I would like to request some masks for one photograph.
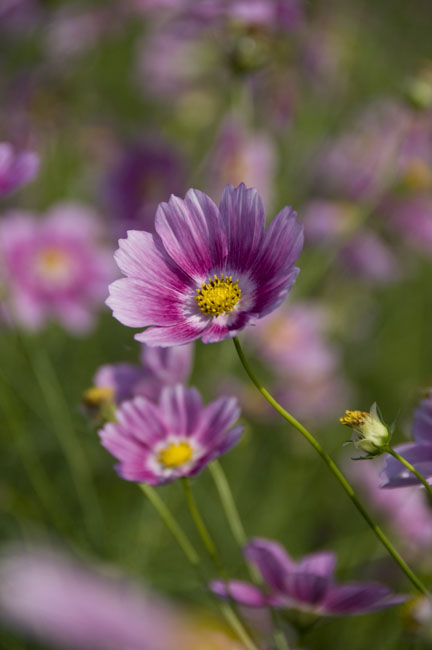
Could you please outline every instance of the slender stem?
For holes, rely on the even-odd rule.
[[[208,530],[200,514],[194,498],[192,492],[189,481],[185,476],[182,480],[186,501],[191,515],[198,533],[217,570],[220,574],[225,575],[225,572],[214,543]]]
[[[197,571],[201,580],[206,584],[206,581],[201,570],[201,562],[200,557],[168,508],[159,496],[154,488],[142,482],[139,486],[158,513],[163,521],[174,537],[190,563]],[[239,617],[230,603],[218,601],[218,604],[226,620],[238,637],[248,650],[258,650]],[[195,510],[205,530],[205,527],[195,505]],[[209,539],[211,537],[207,534]],[[193,497],[191,493],[192,501]]]
[[[200,563],[199,557],[195,549],[190,542],[164,502],[159,496],[154,488],[149,485],[142,483],[139,486],[154,507],[167,527],[174,537],[192,566],[198,567]]]
[[[100,539],[103,529],[103,520],[97,495],[93,483],[90,469],[86,455],[78,439],[63,392],[62,388],[51,361],[40,346],[31,346],[24,340],[29,359],[43,395],[50,418],[53,430],[55,434],[67,460],[81,506],[88,528],[92,533],[95,539]]]
[[[236,506],[230,486],[224,471],[219,461],[215,459],[209,466],[210,471],[218,492],[222,505],[225,514],[234,538],[238,545],[242,548],[247,542],[247,537],[238,510]]]
[[[258,390],[274,409],[286,420],[299,431],[302,435],[312,446],[326,464],[347,494],[349,498],[375,534],[387,550],[416,588],[422,593],[429,595],[429,591],[426,587],[410,568],[381,529],[372,519],[357,497],[352,487],[335,463],[311,433],[276,401],[268,391],[263,387],[255,376],[249,364],[246,359],[238,339],[234,337],[233,341],[240,360],[246,372],[251,380]]]
[[[408,461],[392,448],[388,447],[386,450],[387,452],[402,464],[421,482],[426,489],[428,494],[431,499],[432,497],[432,487],[427,481],[423,475],[419,473],[417,469]]]

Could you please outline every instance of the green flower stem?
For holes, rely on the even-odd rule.
[[[427,481],[422,474],[419,473],[413,465],[392,448],[388,447],[385,451],[388,453],[405,466],[423,485],[427,491],[429,498],[432,499],[432,487]]]
[[[326,464],[340,484],[356,508],[402,570],[417,589],[424,594],[429,595],[429,591],[407,564],[381,529],[372,519],[357,497],[352,487],[335,463],[312,434],[298,421],[277,402],[267,390],[263,387],[255,376],[245,356],[240,343],[236,336],[233,341],[240,360],[245,370],[252,382],[267,401],[281,416],[300,432],[303,437],[308,441]]]
[[[183,485],[186,501],[192,518],[198,533],[219,574],[225,579],[226,575],[223,565],[219,557],[216,547],[206,526],[199,512],[197,505],[193,496],[189,480],[185,477],[181,479]]]
[[[103,520],[97,495],[93,483],[90,469],[86,455],[78,439],[61,386],[55,371],[48,357],[40,346],[31,346],[23,339],[33,371],[41,389],[55,434],[67,460],[88,529],[95,540],[100,540],[103,529]]]
[[[166,526],[172,534],[192,566],[197,567],[200,565],[200,559],[196,551],[190,542],[164,502],[159,496],[157,492],[154,488],[147,484],[142,483],[138,485],[160,516]]]
[[[226,475],[219,461],[215,460],[209,466],[210,471],[220,498],[224,512],[234,539],[242,551],[247,542],[247,536],[242,522]],[[274,627],[273,636],[277,650],[289,650],[285,636],[280,627],[275,611],[269,607],[269,612],[273,620]],[[262,585],[262,578],[254,565],[247,561],[246,563],[251,579],[255,584]]]
[[[207,582],[201,568],[201,562],[200,557],[168,508],[159,496],[154,488],[142,482],[139,486],[160,516],[163,521],[174,537],[190,563],[196,570],[205,586]],[[255,644],[232,606],[229,602],[218,601],[218,604],[227,622],[238,637],[248,650],[259,650]],[[205,531],[206,529],[195,505],[194,509],[197,514],[202,526]],[[216,553],[214,545],[211,541],[209,534],[206,534]],[[189,486],[189,490],[193,504],[194,502]]]

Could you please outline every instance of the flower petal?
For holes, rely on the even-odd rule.
[[[400,595],[395,595],[385,586],[378,583],[360,584],[362,583],[352,583],[339,586],[335,586],[330,589],[325,599],[323,606],[323,611],[328,614],[336,615],[359,614],[376,611],[387,607],[405,602],[408,596]]]
[[[255,607],[264,607],[267,603],[266,596],[255,586],[247,582],[234,580],[226,582],[216,580],[209,585],[212,592],[224,599],[231,599],[246,606]]]
[[[261,538],[256,538],[244,548],[245,555],[249,561],[253,563],[259,570],[264,580],[271,589],[275,591],[284,593],[286,581],[289,576],[295,569],[295,564],[281,545],[273,541]]]
[[[414,415],[413,434],[416,441],[420,443],[427,443],[432,444],[432,395],[429,395],[427,399],[422,400]]]
[[[329,551],[321,551],[303,557],[297,565],[297,571],[300,573],[309,573],[327,578],[331,578],[334,572],[337,560],[335,554]]]
[[[220,267],[224,262],[227,251],[226,238],[220,220],[218,208],[208,196],[197,190],[189,190],[184,200],[172,195],[168,203],[161,203],[158,208],[155,221],[156,230],[160,237],[167,252],[179,267],[192,278],[199,281],[211,271],[213,267]]]
[[[192,435],[202,414],[203,406],[201,396],[197,389],[193,387],[188,388],[178,383],[176,386],[167,386],[162,390],[159,401],[159,406],[164,419],[167,431],[171,433],[186,436]]]
[[[149,325],[171,326],[177,323],[181,317],[181,304],[177,297],[170,294],[164,296],[150,294],[147,282],[130,277],[118,279],[109,286],[110,297],[105,302],[112,310],[115,318],[125,325],[132,327],[143,327]]]
[[[265,214],[262,201],[256,189],[248,188],[242,183],[236,188],[228,184],[224,190],[219,209],[221,217],[227,236],[228,250],[227,265],[230,269],[242,272],[248,270],[257,256],[264,236],[265,220]]]
[[[134,339],[151,346],[169,347],[175,345],[180,345],[191,342],[199,338],[207,326],[204,322],[192,322],[184,320],[175,325],[163,327],[151,327],[140,333],[135,335]]]
[[[420,443],[409,443],[395,447],[395,450],[417,469],[427,480],[432,479],[432,444]],[[399,461],[392,456],[386,454],[384,467],[380,473],[382,480],[381,487],[389,488],[402,486],[415,485],[420,485],[418,479]]]

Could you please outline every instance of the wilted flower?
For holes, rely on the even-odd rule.
[[[344,416],[340,418],[340,423],[354,430],[353,442],[356,448],[366,452],[368,455],[373,456],[383,453],[388,446],[391,435],[389,430],[383,421],[379,413],[376,402],[371,406],[370,413],[361,411],[346,411]]]
[[[0,225],[0,251],[2,259],[1,271],[12,312],[18,323],[26,328],[36,330],[51,318],[59,320],[68,331],[79,333],[87,330],[92,326],[96,309],[100,307],[106,294],[106,285],[113,276],[113,266],[108,250],[100,244],[101,232],[97,218],[89,208],[73,203],[56,204],[41,220],[26,212],[12,212],[5,215]]]
[[[170,348],[149,347],[143,344],[141,354],[142,365],[125,363],[107,364],[100,367],[94,378],[94,387],[100,390],[106,389],[110,391],[113,399],[117,405],[126,400],[139,395],[151,400],[156,401],[165,386],[186,382],[190,373],[193,356],[193,348],[192,344]]]
[[[208,196],[197,190],[189,190],[184,200],[172,196],[169,202],[160,204],[156,214],[156,237],[147,232],[129,231],[127,239],[120,240],[115,258],[120,268],[128,276],[115,282],[110,287],[110,296],[107,302],[120,322],[131,327],[155,326],[135,335],[136,339],[154,346],[168,346],[185,343],[200,338],[206,343],[216,342],[235,335],[249,323],[253,322],[277,308],[286,297],[298,274],[294,264],[301,251],[303,243],[303,231],[290,207],[284,207],[265,231],[265,214],[261,199],[255,189],[247,189],[242,183],[237,189],[230,185],[225,188],[219,209]]]
[[[333,577],[337,557],[333,553],[324,551],[305,556],[298,562],[293,561],[283,547],[274,541],[263,539],[255,539],[243,549],[247,560],[257,567],[265,583],[266,591],[249,583],[240,581],[214,581],[211,586],[214,593],[225,598],[229,597],[239,603],[252,607],[274,607],[280,609],[294,609],[312,613],[318,616],[333,616],[362,614],[375,611],[404,602],[407,597],[393,594],[385,585],[377,583],[354,583],[337,584]]]
[[[174,387],[166,387],[162,391],[157,405],[143,397],[136,397],[132,400],[124,402],[116,411],[116,423],[109,423],[99,432],[103,446],[121,462],[116,469],[120,476],[127,480],[143,482],[155,485],[167,483],[181,477],[197,475],[210,462],[230,450],[239,440],[242,430],[241,426],[232,428],[241,413],[234,398],[220,398],[204,408],[199,392],[194,388],[186,388],[180,384]]]
[[[0,197],[13,191],[23,185],[33,180],[37,173],[39,168],[39,157],[36,153],[29,151],[15,152],[12,146],[8,143],[2,142],[0,145]]]
[[[394,447],[395,451],[415,467],[418,472],[430,482],[432,478],[432,392],[429,392],[428,396],[422,400],[414,415],[413,431],[414,443],[407,443]],[[400,487],[411,485],[419,485],[419,481],[402,463],[392,456],[386,454],[385,461],[385,466],[381,473],[382,483],[381,487],[389,488]]]

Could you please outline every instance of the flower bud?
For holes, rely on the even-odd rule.
[[[361,411],[346,411],[344,416],[340,420],[341,423],[353,429],[354,433],[353,438],[353,442],[356,448],[365,452],[370,456],[376,456],[386,451],[390,438],[390,432],[380,416],[376,402],[371,406],[370,413]]]

